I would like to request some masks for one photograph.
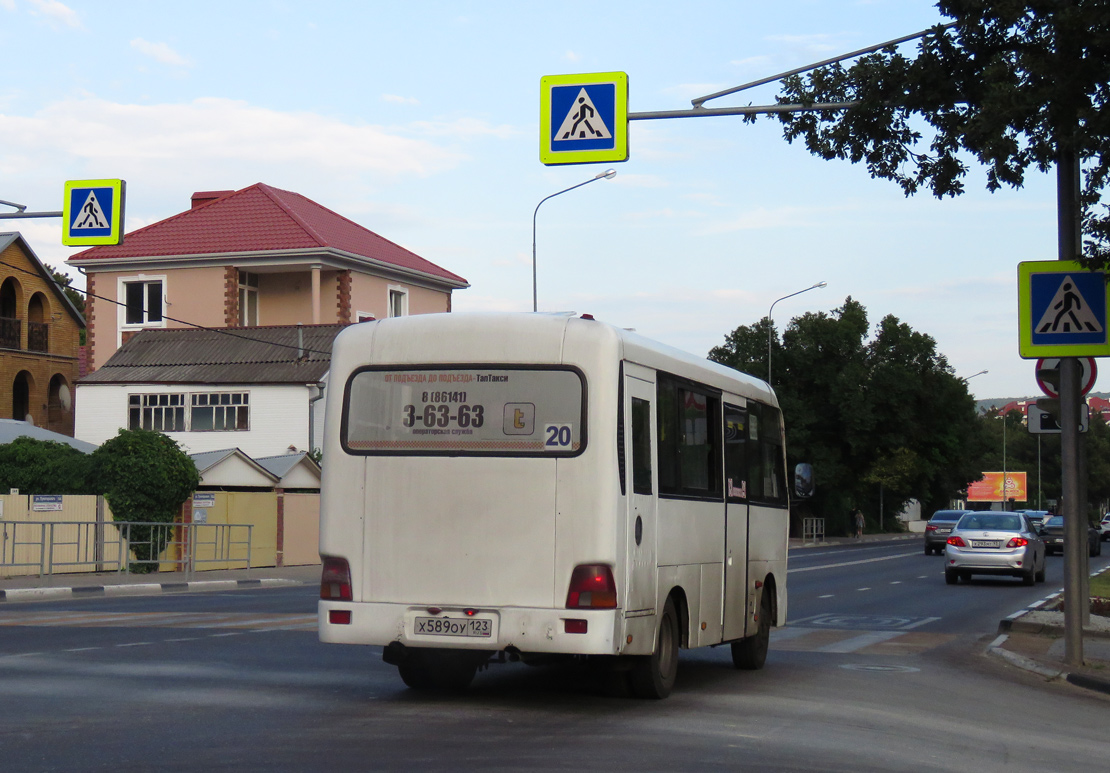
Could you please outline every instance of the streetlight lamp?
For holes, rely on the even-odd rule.
[[[532,271],[533,275],[533,312],[538,311],[537,300],[537,284],[536,271],[537,267],[536,256],[536,218],[540,206],[549,199],[601,179],[612,179],[616,174],[615,169],[610,169],[599,173],[590,179],[550,195],[541,200],[536,206],[533,217]]]
[[[960,380],[966,382],[975,377],[985,374],[990,372],[987,370],[982,370],[978,372],[969,376],[961,378]]]
[[[823,288],[828,285],[824,280],[811,286],[777,299],[771,305],[768,314],[768,345],[767,368],[767,383],[771,386],[772,365],[771,367],[772,347],[773,321],[772,317],[774,306],[781,301],[814,289]]]

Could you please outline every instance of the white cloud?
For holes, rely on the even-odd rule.
[[[8,11],[14,11],[16,8],[15,4],[15,0],[0,0],[0,9]]]
[[[141,53],[167,65],[184,67],[191,66],[191,62],[186,58],[176,52],[165,43],[161,42],[156,43],[147,41],[141,38],[136,38],[130,41],[131,47]]]
[[[420,101],[413,97],[406,97],[390,94],[383,94],[381,98],[384,101],[392,103],[418,105]]]
[[[568,50],[564,55],[564,60],[572,63],[576,63],[581,60],[581,56],[577,53],[572,50]]]
[[[57,0],[29,0],[33,7],[32,14],[38,16],[43,16],[52,22],[56,22],[75,29],[82,27],[80,19],[75,11]]]
[[[48,157],[54,165],[68,166],[76,159],[94,163],[99,169],[158,168],[177,172],[202,168],[216,179],[232,167],[280,167],[301,166],[345,173],[414,174],[424,176],[455,166],[463,156],[426,141],[404,137],[378,126],[349,124],[308,112],[284,113],[224,98],[204,98],[182,104],[135,105],[90,98],[54,103],[33,116],[0,118],[0,149],[0,167],[23,167]]]

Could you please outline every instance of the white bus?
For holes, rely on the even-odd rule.
[[[428,314],[352,325],[335,339],[326,408],[320,541],[323,570],[318,620],[323,642],[380,646],[410,688],[456,688],[468,685],[479,668],[494,660],[540,660],[555,655],[604,657],[626,673],[637,696],[666,698],[675,682],[679,649],[730,643],[736,668],[762,668],[771,626],[785,623],[788,519],[783,428],[775,395],[765,382],[582,315],[520,314]]]

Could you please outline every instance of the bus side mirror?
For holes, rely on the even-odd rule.
[[[812,465],[805,463],[801,463],[795,466],[794,479],[794,493],[797,498],[802,499],[807,499],[813,497],[815,492],[815,483]]]

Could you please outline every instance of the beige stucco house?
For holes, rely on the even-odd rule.
[[[139,331],[152,328],[221,327],[340,324],[411,314],[451,311],[451,292],[468,287],[466,280],[301,195],[259,183],[238,191],[195,192],[189,210],[127,234],[120,245],[94,247],[77,254],[66,261],[87,275],[87,352],[90,371],[102,367],[123,342]]]

